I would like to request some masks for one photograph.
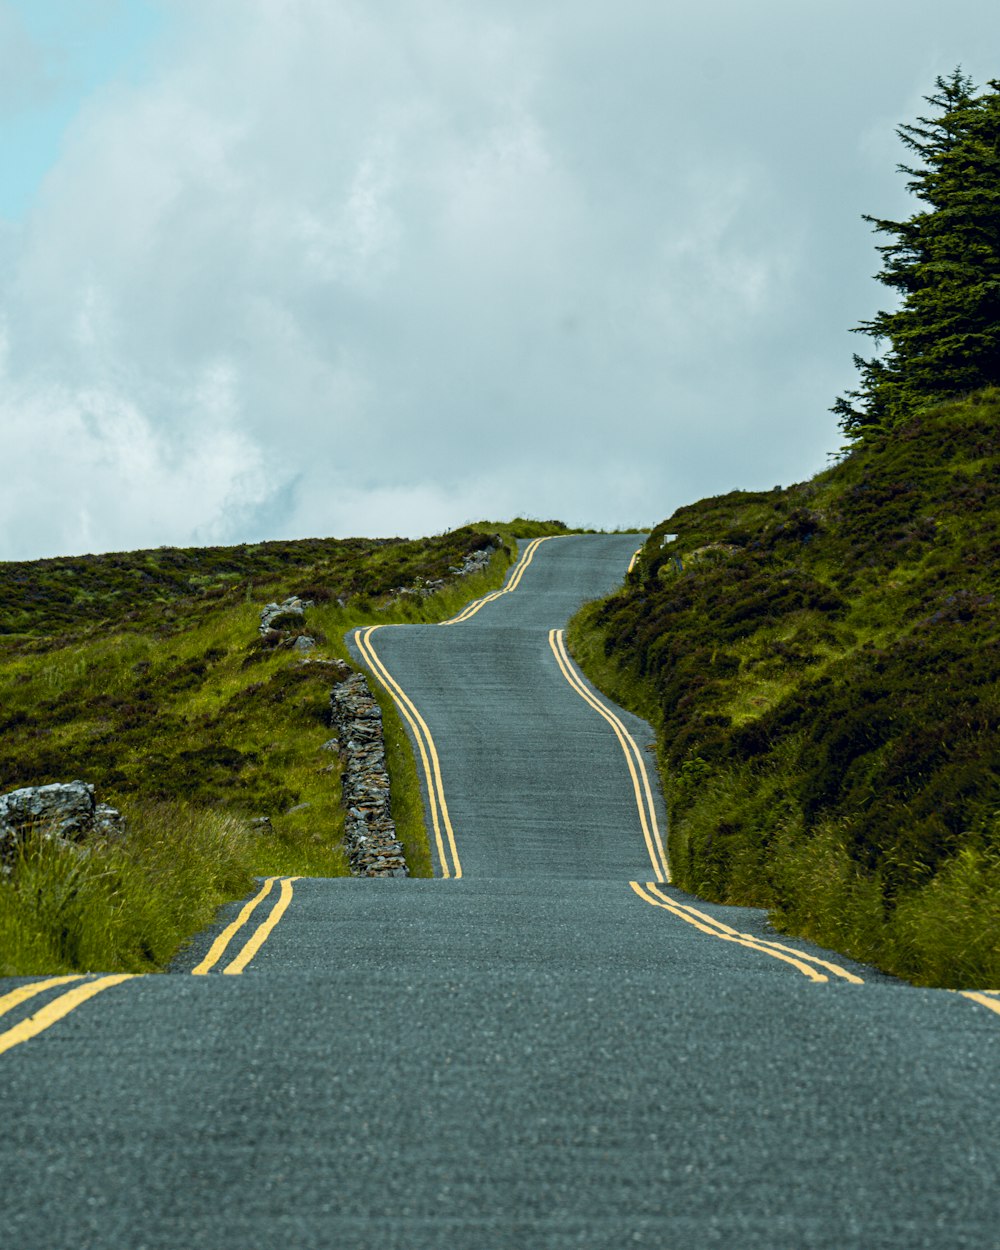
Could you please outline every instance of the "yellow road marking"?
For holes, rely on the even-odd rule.
[[[461,878],[462,870],[444,791],[439,758],[433,738],[424,720],[412,702],[391,675],[375,651],[370,637],[376,630],[385,627],[377,625],[355,631],[355,640],[362,656],[391,695],[410,726],[416,741],[427,784],[435,842],[443,876]],[[447,837],[451,858],[450,865],[443,837]]]
[[[792,955],[824,968],[851,984],[864,984],[863,979],[841,966],[782,943],[760,937],[752,934],[742,933],[717,919],[691,906],[665,895],[656,885],[650,883],[647,888],[653,894],[674,908],[682,910],[729,935],[752,942],[757,946],[766,947]]]
[[[50,978],[20,986],[0,997],[0,1016],[5,1014],[23,1002],[47,990],[56,986],[83,979],[83,974],[70,974]]]
[[[793,966],[805,976],[817,983],[826,983],[830,979],[824,974],[819,972],[808,963],[762,944],[755,938],[724,931],[720,928],[705,925],[675,904],[673,900],[662,901],[645,892],[644,887],[636,882],[630,882],[630,887],[644,901],[654,906],[662,908],[704,933],[724,941],[732,942],[767,955]],[[648,888],[652,889],[654,883],[649,883]]]
[[[476,614],[486,605],[516,590],[527,568],[531,563],[540,545],[558,535],[550,535],[531,540],[516,565],[508,583],[503,588],[472,602],[455,617],[439,623],[443,625],[453,625],[469,619]]]
[[[268,916],[258,927],[239,953],[223,970],[223,975],[236,975],[242,972],[270,935],[287,908],[293,896],[292,883],[302,878],[297,876],[281,879],[279,899],[272,908]]]
[[[632,556],[626,572],[631,573],[635,567],[642,553],[642,548],[640,548]]]
[[[278,877],[269,877],[264,882],[258,894],[244,905],[237,917],[216,938],[205,957],[192,971],[192,975],[204,975],[219,961],[230,941],[241,927],[245,924],[256,907],[269,893]]]
[[[623,750],[631,778],[644,839],[653,870],[659,881],[669,882],[671,878],[669,864],[659,829],[647,771],[639,748],[619,718],[589,690],[577,673],[565,648],[564,631],[554,629],[549,631],[549,644],[561,671],[572,688],[611,725]]]
[[[1000,998],[995,997],[1000,991],[959,991],[960,994],[970,1000],[988,1008],[992,1011],[1000,1015]]]
[[[134,977],[138,974],[114,974],[78,985],[54,999],[29,1017],[0,1034],[0,1054],[36,1036],[64,1017],[84,1002],[105,990]]]
[[[393,698],[410,727],[416,741],[426,781],[435,843],[443,877],[462,877],[462,870],[441,776],[440,761],[433,738],[425,722],[415,706],[392,676],[375,651],[370,636],[383,625],[375,625],[354,631],[355,642],[363,658]],[[501,589],[472,602],[458,615],[440,624],[454,625],[468,620],[488,604],[516,590],[542,543],[558,536],[548,535],[532,540],[521,555],[507,584]],[[656,823],[649,785],[641,757],[637,755],[652,820],[653,840],[647,839],[654,870],[669,879],[669,869]],[[659,846],[662,859],[662,869],[655,861],[654,846]],[[641,814],[642,808],[638,781],[634,780]],[[623,744],[631,770],[632,766],[627,747]],[[644,831],[648,831],[644,816]]]

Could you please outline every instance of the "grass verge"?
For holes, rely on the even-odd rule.
[[[920,413],[909,425],[861,449],[808,482],[764,492],[734,492],[683,507],[653,531],[622,591],[581,611],[570,625],[569,642],[583,668],[600,687],[655,725],[670,819],[669,850],[678,885],[716,901],[767,907],[778,929],[808,937],[917,983],[958,988],[1000,986],[1000,775],[996,746],[1000,723],[1000,623],[996,590],[1000,573],[1000,391],[988,390]]]
[[[126,815],[131,833],[122,844],[89,846],[84,856],[38,836],[27,843],[11,876],[0,880],[0,973],[7,975],[90,970],[145,972],[163,968],[187,939],[209,922],[220,903],[247,894],[256,875],[347,875],[337,757],[323,750],[331,678],[323,660],[349,657],[343,635],[357,625],[444,620],[501,584],[515,551],[513,537],[566,532],[560,523],[518,520],[505,526],[492,523],[417,541],[314,540],[250,547],[129,553],[0,566],[0,790],[83,777]],[[395,819],[413,875],[432,874],[418,773],[406,733],[391,700],[376,686],[383,713]],[[314,601],[306,623],[320,644],[305,662],[287,649],[261,647],[256,633],[260,607],[294,592]],[[482,548],[497,533],[506,542],[481,573],[454,578],[463,554]],[[261,835],[250,822],[267,815],[272,830]]]

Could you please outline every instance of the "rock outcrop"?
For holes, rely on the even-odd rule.
[[[30,830],[37,829],[46,836],[74,844],[95,838],[106,839],[123,837],[126,831],[124,819],[119,811],[96,800],[94,786],[79,780],[66,783],[58,783],[19,789],[0,796],[0,862],[8,865],[15,855],[18,844]]]
[[[475,572],[483,571],[487,568],[495,551],[500,550],[503,546],[503,539],[498,535],[493,535],[489,545],[464,555],[461,565],[452,567],[449,571],[458,576],[465,576]]]
[[[466,554],[459,565],[451,566],[448,571],[451,578],[463,577],[487,568],[494,553],[503,547],[503,539],[498,535],[493,535],[488,545]],[[415,585],[406,587],[397,587],[390,593],[397,598],[412,596],[426,597],[442,589],[449,584],[449,578],[443,577],[418,581]]]
[[[301,654],[315,649],[318,640],[306,633],[305,609],[314,606],[312,601],[303,600],[297,596],[290,596],[281,603],[268,603],[261,611],[259,635],[265,647],[283,646],[292,648]]]
[[[259,632],[262,637],[273,630],[284,631],[301,630],[305,624],[305,605],[301,599],[296,596],[291,596],[281,603],[268,603],[261,612]]]
[[[346,812],[345,839],[352,876],[407,876],[408,871],[402,846],[397,839],[391,812],[389,780],[386,764],[381,709],[373,696],[363,673],[354,673],[334,687],[331,693],[331,721],[338,731],[337,747],[343,765],[342,792]]]

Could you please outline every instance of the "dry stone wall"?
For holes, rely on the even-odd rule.
[[[381,709],[372,694],[364,674],[354,673],[334,687],[331,693],[331,722],[338,731],[337,746],[343,767],[341,782],[346,815],[345,840],[352,874],[360,876],[407,876],[408,871],[402,846],[396,837],[395,825],[391,815],[390,788],[386,763]]]

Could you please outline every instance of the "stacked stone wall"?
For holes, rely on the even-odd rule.
[[[331,722],[338,731],[337,747],[343,767],[341,782],[345,809],[345,842],[352,874],[362,876],[407,876],[408,871],[402,846],[396,837],[395,825],[391,815],[390,786],[386,763],[381,709],[371,692],[364,674],[356,673],[334,687],[331,693]]]

